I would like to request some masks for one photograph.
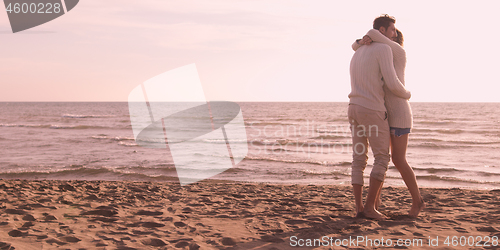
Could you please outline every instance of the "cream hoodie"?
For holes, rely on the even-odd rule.
[[[372,110],[381,111],[387,111],[384,102],[384,85],[397,96],[407,99],[411,98],[411,93],[405,89],[403,84],[398,80],[393,63],[393,56],[391,48],[388,45],[380,43],[373,43],[368,46],[363,46],[356,50],[352,58],[350,66],[351,86],[351,93],[349,94],[350,104],[356,104]]]
[[[393,93],[387,85],[384,85],[385,98],[384,96],[386,110],[387,109],[390,127],[405,128],[411,128],[413,124],[412,111],[408,99],[399,96]],[[375,29],[370,29],[367,34],[374,42],[389,45],[392,51],[394,65],[397,77],[404,86],[405,83],[405,77],[406,55],[405,49],[397,43],[391,40]],[[352,46],[355,51],[362,46],[355,42]]]

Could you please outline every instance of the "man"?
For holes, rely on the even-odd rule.
[[[352,58],[350,66],[351,88],[348,116],[351,125],[353,145],[352,179],[353,191],[355,198],[357,216],[364,216],[374,219],[382,219],[386,217],[375,209],[375,201],[384,181],[390,158],[389,152],[390,140],[390,132],[384,100],[384,85],[397,96],[408,100],[411,95],[399,80],[394,69],[392,51],[389,46],[381,43],[373,43],[369,46],[363,46],[356,51]],[[374,19],[374,27],[391,40],[396,37],[395,19],[386,15]],[[369,189],[365,206],[363,206],[362,193],[364,182],[363,173],[368,161],[368,145],[370,145],[375,159],[370,177]],[[360,43],[370,42],[364,39]]]

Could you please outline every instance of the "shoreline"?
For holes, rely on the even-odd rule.
[[[249,183],[218,180],[208,180],[182,187],[174,182],[27,180],[0,180],[0,249],[6,249],[10,246],[16,249],[50,249],[58,247],[74,249],[285,249],[310,249],[315,247],[299,247],[297,240],[320,239],[326,236],[332,239],[340,239],[361,236],[373,239],[389,238],[420,239],[427,245],[431,239],[439,238],[437,249],[451,247],[443,245],[445,237],[500,237],[500,197],[500,189],[485,190],[452,188],[420,188],[427,206],[415,220],[406,215],[411,205],[411,199],[406,187],[384,187],[382,193],[382,204],[380,211],[388,216],[390,220],[380,221],[354,218],[354,202],[350,185],[320,185]],[[491,249],[487,246],[475,247],[479,249]],[[324,246],[315,246],[319,249],[329,249]]]
[[[177,177],[167,176],[163,176],[163,179],[128,180],[118,179],[105,180],[85,179],[55,178],[50,179],[31,177],[33,178],[6,177],[6,173],[0,173],[0,181],[13,181],[17,180],[24,181],[66,181],[68,182],[73,181],[96,182],[120,182],[143,183],[167,183],[172,184],[179,183]],[[319,186],[332,186],[351,187],[351,184],[346,184],[344,183],[350,181],[342,181],[342,183],[328,183],[328,181],[314,180],[307,181],[305,180],[299,180],[298,182],[276,181],[270,180],[268,181],[264,180],[246,181],[238,180],[218,179],[212,178],[203,180],[202,183],[217,183],[252,184],[256,185],[258,184],[277,185],[290,186],[297,185],[306,186],[310,185]],[[429,186],[421,185],[421,183],[427,183],[432,181],[426,181],[420,180],[417,176],[417,180],[420,189],[453,189],[476,190],[493,190],[500,189],[500,187],[492,186],[486,186],[490,183],[486,182],[484,184],[476,183],[475,185],[471,185],[471,183],[462,183],[462,186],[449,184],[450,186],[443,185],[435,186]],[[390,179],[392,180],[386,182],[383,187],[406,188],[406,186],[402,178],[396,179]],[[365,187],[368,188],[369,177],[365,177]],[[398,180],[399,184],[395,184],[394,180]],[[313,184],[314,181],[319,182]]]

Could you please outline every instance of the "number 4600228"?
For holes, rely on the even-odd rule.
[[[61,11],[61,4],[59,3],[37,3],[39,4],[33,3],[13,3],[15,4],[10,3],[9,4],[6,9],[6,10],[9,14],[14,13],[16,14],[21,13],[33,13],[31,14],[38,13],[60,13]]]

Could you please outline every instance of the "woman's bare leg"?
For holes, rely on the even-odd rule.
[[[395,166],[400,173],[404,181],[407,186],[412,197],[412,206],[409,212],[409,217],[417,217],[420,212],[424,207],[424,204],[417,184],[416,177],[412,168],[408,164],[406,160],[406,151],[408,143],[409,134],[406,134],[399,137],[391,134],[391,148],[392,160]]]

